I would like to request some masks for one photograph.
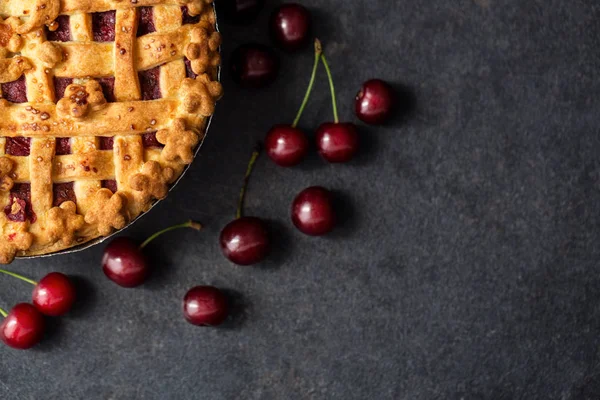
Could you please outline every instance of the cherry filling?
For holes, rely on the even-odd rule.
[[[31,201],[31,188],[29,183],[20,183],[14,185],[10,192],[10,204],[4,208],[4,212],[9,220],[15,222],[24,222],[28,219],[33,224],[37,218],[32,208]]]
[[[100,150],[112,150],[114,146],[114,138],[112,137],[100,137]]]
[[[106,99],[109,103],[117,101],[114,95],[114,86],[115,78],[113,77],[105,77],[103,78],[96,78],[97,82],[98,81],[102,88],[105,99]]]
[[[27,102],[26,89],[26,82],[25,77],[23,74],[20,78],[15,81],[1,84],[2,93],[2,97],[8,101],[14,103],[23,103]]]
[[[198,76],[194,73],[191,66],[191,62],[189,59],[185,58],[184,60],[186,71],[186,77],[194,79]]]
[[[161,98],[161,94],[159,81],[160,75],[160,66],[148,70],[139,72],[139,78],[142,94],[142,100],[153,100]]]
[[[184,25],[187,24],[195,24],[199,23],[200,19],[200,15],[194,16],[192,16],[189,14],[187,6],[183,6],[182,8],[181,6],[182,14],[182,22]]]
[[[55,97],[57,101],[63,98],[67,87],[74,82],[72,78],[60,78],[54,77],[54,79]]]
[[[30,138],[20,137],[16,137],[12,138],[8,137],[6,139],[6,154],[16,156],[29,156],[30,152]]]
[[[137,35],[138,37],[157,31],[154,24],[153,13],[153,7],[139,7],[139,19]]]
[[[160,148],[164,147],[162,144],[157,141],[156,136],[156,131],[151,131],[153,132],[148,132],[142,135],[142,142],[144,147],[147,148]]]
[[[70,17],[67,15],[61,15],[56,18],[54,22],[58,23],[58,28],[54,31],[50,31],[47,27],[45,28],[47,40],[51,41],[66,42],[71,41],[72,39],[70,27]]]
[[[116,180],[104,180],[101,182],[102,188],[106,188],[110,190],[114,193],[116,193],[118,189]]]
[[[57,155],[66,155],[71,154],[71,149],[70,138],[56,138],[56,142],[55,153]]]
[[[57,183],[53,185],[53,206],[60,206],[63,202],[67,201],[71,201],[76,202],[76,196],[74,190],[74,182],[68,182],[66,183]]]
[[[115,30],[116,12],[114,9],[113,11],[101,12],[92,14],[92,26],[94,41],[101,42],[110,42],[115,40]]]

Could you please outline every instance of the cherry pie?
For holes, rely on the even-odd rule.
[[[158,200],[166,197],[169,187],[193,159],[195,149],[201,141],[207,119],[213,112],[215,103],[222,93],[221,85],[216,81],[221,38],[215,27],[216,22],[211,0],[2,0],[0,6],[0,263],[9,263],[17,256],[46,254],[74,246],[122,228]]]

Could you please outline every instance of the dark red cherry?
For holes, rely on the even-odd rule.
[[[42,278],[34,288],[32,296],[33,305],[42,313],[49,316],[60,316],[66,314],[72,307],[75,301],[76,295],[76,291],[74,286],[70,279],[65,275],[57,272],[53,272]]]
[[[395,97],[393,89],[384,81],[378,79],[374,79],[363,83],[362,87],[356,97],[355,104],[355,110],[357,117],[366,123],[375,125],[382,124],[388,120],[392,112],[395,101]]]
[[[272,49],[264,45],[253,43],[239,46],[233,53],[231,60],[231,67],[232,79],[241,86],[247,88],[261,88],[270,84],[276,79],[279,71],[279,59]]]
[[[240,265],[251,265],[262,261],[268,254],[270,250],[270,243],[268,231],[265,224],[261,219],[254,217],[241,217],[231,222],[221,231],[220,238],[220,245],[225,257],[234,263]]]
[[[357,130],[355,125],[351,123],[324,123],[317,130],[316,135],[317,147],[320,155],[329,162],[334,163],[341,163],[350,161],[358,151],[359,143]]]
[[[277,45],[283,49],[289,51],[293,51],[298,50],[304,47],[309,43],[311,26],[311,16],[309,11],[301,5],[292,3],[282,5],[275,10],[271,16],[270,23],[270,33],[272,38]]]
[[[289,125],[275,125],[268,133],[265,139],[265,148],[268,155],[276,164],[285,167],[293,166],[299,164],[305,157],[308,151],[309,145],[308,139],[302,130],[296,127]]]
[[[140,245],[128,237],[120,237],[115,239],[105,248],[102,260],[102,264],[103,270],[107,277],[119,285],[128,288],[139,286],[145,281],[149,273],[149,267],[147,259],[142,251],[146,246],[157,238],[168,232],[178,229],[185,228],[191,228],[195,230],[199,230],[203,227],[197,222],[191,220],[183,223],[171,226],[154,233],[149,237]]]
[[[128,288],[139,286],[144,282],[148,274],[148,266],[147,261],[138,244],[131,239],[126,237],[120,237],[115,239],[105,248],[102,263],[103,270],[106,276],[120,286]]]
[[[218,0],[217,5],[227,21],[238,24],[246,24],[255,20],[264,6],[264,0]]]
[[[31,348],[41,341],[43,337],[45,328],[45,324],[43,316],[33,305],[26,303],[21,303],[14,306],[0,325],[0,339],[7,345],[13,348],[25,350]]]
[[[323,235],[329,232],[334,228],[335,222],[335,215],[332,202],[332,195],[327,189],[317,186],[313,186],[302,191],[293,201],[291,213],[292,220],[295,226],[302,232],[308,235],[315,236]]]
[[[184,316],[189,323],[200,326],[217,326],[224,322],[228,315],[229,309],[226,295],[220,290],[211,286],[196,286],[188,291],[184,297],[183,306]]]

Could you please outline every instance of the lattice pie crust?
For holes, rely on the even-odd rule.
[[[223,94],[221,86],[216,80],[221,39],[215,27],[215,17],[211,0],[2,0],[0,4],[0,80],[2,91],[0,102],[0,263],[9,263],[17,256],[45,254],[74,246],[122,228],[156,201],[166,196],[170,185],[192,161],[195,148],[201,141],[207,118],[213,113],[215,101]]]

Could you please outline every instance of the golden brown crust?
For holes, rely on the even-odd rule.
[[[70,246],[75,242],[76,236],[76,232],[82,228],[85,222],[83,216],[77,214],[77,207],[75,203],[71,201],[67,201],[62,203],[59,207],[54,207],[47,212],[47,232],[49,240],[52,244],[60,240],[66,246]]]
[[[197,79],[186,78],[182,83],[180,87],[181,99],[181,105],[184,112],[192,114],[198,114],[206,117],[214,114],[215,103],[222,95],[222,87],[219,82],[212,81],[208,74],[198,75]]]
[[[0,20],[0,85],[25,77],[28,103],[16,104],[0,98],[0,263],[10,262],[14,257],[49,253],[80,244],[122,228],[168,193],[169,186],[192,160],[207,118],[213,113],[215,102],[222,96],[222,87],[215,79],[220,59],[219,49],[221,38],[215,27],[215,19],[210,0],[10,0],[0,1],[0,15],[10,16]],[[37,216],[22,222],[9,220],[3,211],[9,203],[14,183],[29,183],[31,190],[31,211]],[[91,13],[116,10],[115,42],[94,42]],[[149,101],[143,101],[138,73],[160,66],[158,78],[161,98]],[[63,14],[70,15],[71,42],[51,42],[46,39],[44,25],[51,31],[58,29],[57,17]],[[139,7],[152,6],[156,32],[137,37]],[[30,153],[27,157],[8,154],[8,138],[30,137]],[[53,191],[55,184],[70,183],[77,202],[67,201],[55,207]],[[97,79],[113,77],[115,102],[108,102]],[[54,78],[74,79],[60,99],[55,97]],[[164,148],[144,148],[142,134],[156,130],[156,139]],[[70,138],[70,154],[56,155],[56,138]],[[200,15],[198,23],[182,25],[182,5],[190,15]],[[113,149],[101,149],[101,137],[113,137]],[[102,187],[104,181],[116,181],[117,193]],[[186,77],[186,58],[196,78]]]
[[[98,82],[94,80],[88,80],[84,85],[72,84],[67,87],[65,91],[64,96],[57,104],[57,115],[62,118],[82,118],[88,115],[88,111],[99,111],[107,103],[103,93],[102,88]]]
[[[23,58],[19,57],[15,57],[8,59],[0,59],[0,83],[4,83],[14,81],[18,79],[26,71],[31,69],[32,67],[31,63],[27,60]]]
[[[60,10],[60,0],[37,0],[33,1],[25,1],[22,3],[29,3],[29,19],[22,25],[17,28],[17,33],[22,34],[28,33],[35,29],[42,27],[44,25],[52,25],[59,14]]]
[[[201,21],[200,25],[193,28],[190,33],[190,42],[185,49],[185,55],[191,62],[192,70],[198,75],[206,73],[220,64],[221,60],[218,50],[221,44],[221,37],[219,33],[214,31],[211,24],[206,21]]]
[[[9,191],[13,188],[14,182],[10,175],[10,174],[14,167],[14,162],[10,159],[6,157],[0,157],[0,191],[5,191],[3,192]]]
[[[123,193],[119,192],[113,194],[109,189],[99,189],[95,194],[93,199],[94,201],[92,206],[85,215],[85,222],[92,225],[96,225],[100,234],[104,236],[113,232],[113,229],[120,229],[124,228],[130,219],[127,207],[127,198]]]
[[[0,227],[2,227],[2,234],[0,237],[0,264],[11,263],[18,251],[25,251],[32,247],[34,237],[28,230],[27,223],[13,223],[9,222],[4,213],[0,213]]]
[[[148,161],[143,166],[141,172],[130,177],[130,185],[132,189],[140,193],[144,203],[153,199],[162,199],[166,197],[168,193],[169,183],[171,183],[174,177],[174,172],[172,168],[168,167],[162,167],[158,161]]]
[[[167,161],[178,161],[189,165],[193,160],[193,150],[199,143],[199,136],[194,132],[186,129],[185,121],[182,119],[176,119],[173,123],[170,128],[158,131],[156,135],[157,141],[165,145],[161,156]]]

